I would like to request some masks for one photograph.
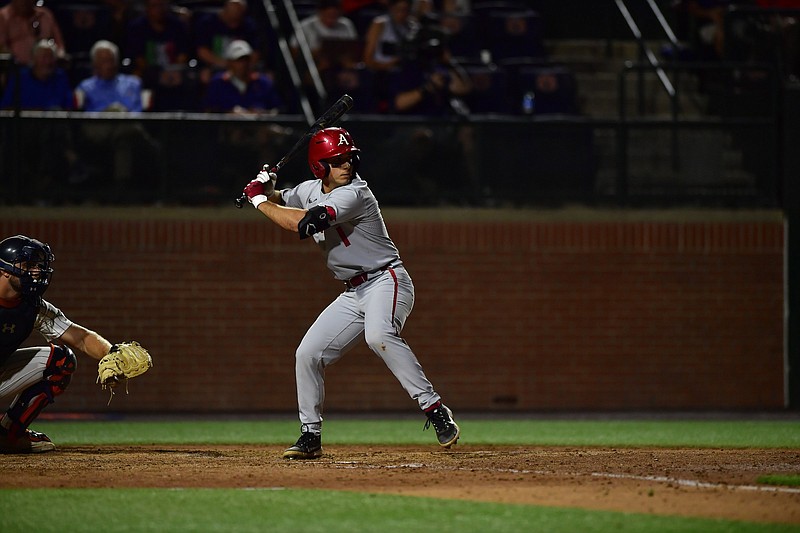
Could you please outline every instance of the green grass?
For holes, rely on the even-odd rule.
[[[173,532],[318,532],[489,533],[542,531],[547,532],[800,532],[796,526],[546,507],[332,491],[283,489],[111,489],[42,489],[0,490],[0,532]],[[670,420],[602,420],[480,419],[465,417],[458,420],[462,428],[462,444],[487,445],[746,448],[750,447],[800,449],[800,424],[794,421]],[[299,423],[289,420],[185,420],[155,420],[133,419],[100,421],[38,420],[32,428],[46,432],[58,445],[151,444],[289,444],[296,439]],[[325,425],[325,444],[434,444],[434,435],[422,430],[423,420],[358,420],[331,416]]]
[[[764,475],[766,476],[761,476],[757,479],[758,483],[773,485],[788,486],[800,486],[800,475]],[[800,470],[800,465],[798,465],[798,470]]]
[[[586,446],[653,447],[800,448],[800,423],[792,421],[727,421],[571,420],[543,420],[529,419],[511,420],[459,419],[462,432],[461,444],[501,445]],[[298,422],[267,420],[223,420],[203,421],[175,420],[171,421],[37,421],[32,428],[47,433],[56,443],[64,445],[118,444],[230,444],[241,443],[264,444],[289,444],[295,440],[299,429]],[[326,421],[324,439],[327,444],[429,444],[434,441],[432,430],[423,433],[423,420],[334,420]]]
[[[5,533],[52,532],[100,532],[149,531],[161,533],[174,532],[252,532],[331,533],[378,532],[395,533],[516,533],[530,531],[555,532],[701,532],[706,533],[787,532],[799,530],[788,526],[611,512],[602,512],[517,505],[508,505],[370,494],[306,490],[275,490],[197,489],[189,490],[149,489],[26,489],[0,492],[0,530]]]

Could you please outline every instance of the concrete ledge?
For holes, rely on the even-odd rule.
[[[646,222],[742,222],[765,221],[774,222],[783,220],[782,211],[775,209],[692,209],[688,208],[656,210],[652,209],[598,209],[582,207],[575,207],[556,209],[493,209],[444,207],[440,208],[383,208],[386,221],[520,221],[609,222],[613,221]],[[23,220],[95,220],[100,219],[121,220],[252,220],[260,215],[248,206],[238,210],[232,205],[228,207],[201,207],[195,208],[173,207],[3,207],[0,211],[0,219]]]

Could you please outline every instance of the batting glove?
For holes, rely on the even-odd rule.
[[[252,181],[245,187],[244,192],[252,204],[256,209],[262,203],[266,201],[275,191],[275,186],[278,174],[269,172],[270,165],[266,164],[262,167],[262,171],[257,175],[256,179]]]
[[[257,180],[265,184],[265,190],[264,194],[267,196],[271,196],[275,190],[275,186],[277,179],[277,174],[269,171],[269,165],[264,165],[261,172],[257,176],[256,180]]]
[[[244,192],[251,204],[256,208],[262,203],[268,201],[268,196],[265,194],[266,190],[266,185],[257,179],[250,182],[244,189]]]

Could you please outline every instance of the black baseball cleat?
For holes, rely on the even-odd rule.
[[[439,444],[444,448],[448,448],[457,443],[460,435],[460,429],[453,419],[451,410],[439,401],[425,411],[428,418],[423,429],[427,430],[432,424],[435,430]]]
[[[56,449],[55,445],[52,442],[44,433],[33,431],[27,428],[24,434],[19,438],[15,440],[11,440],[5,432],[0,436],[0,454],[17,454],[40,453],[52,451]]]
[[[283,458],[288,459],[312,459],[322,457],[321,435],[310,432],[303,432],[298,440],[295,444],[284,451]]]

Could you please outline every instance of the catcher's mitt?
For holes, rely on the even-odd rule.
[[[149,353],[135,341],[114,344],[108,354],[99,361],[97,382],[101,384],[102,389],[110,388],[112,399],[114,393],[113,388],[124,381],[127,394],[127,380],[142,374],[153,366],[152,359]]]

